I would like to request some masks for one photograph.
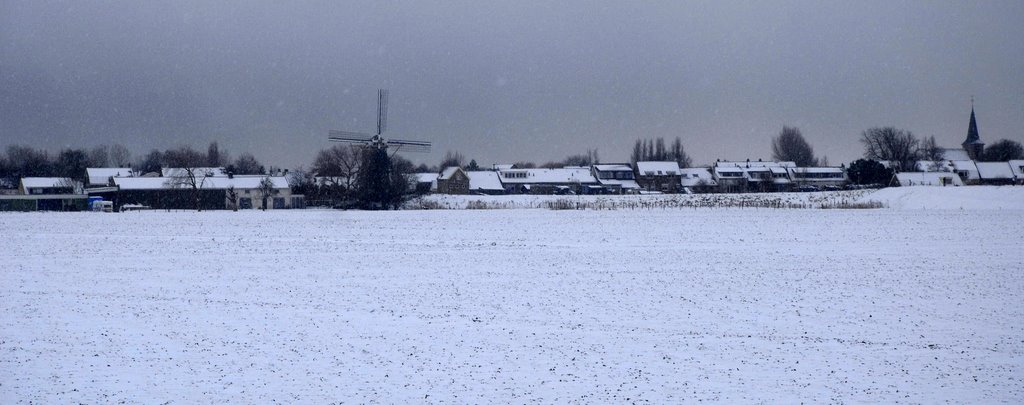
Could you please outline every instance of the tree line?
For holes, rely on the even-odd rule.
[[[83,182],[87,181],[86,169],[91,167],[100,168],[115,167],[131,169],[140,175],[153,172],[158,173],[164,168],[224,167],[229,173],[242,175],[251,174],[267,174],[267,169],[251,153],[243,153],[234,159],[215,142],[211,142],[205,153],[196,150],[189,146],[180,146],[162,151],[154,149],[143,155],[133,159],[131,152],[125,146],[118,144],[97,146],[90,149],[80,148],[64,148],[54,155],[45,150],[21,145],[10,145],[0,156],[0,178],[14,185],[21,177],[64,177]]]

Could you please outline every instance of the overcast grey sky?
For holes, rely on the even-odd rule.
[[[522,160],[547,161],[597,148],[603,161],[625,161],[636,138],[679,137],[696,162],[770,157],[769,139],[785,124],[798,126],[819,155],[827,155],[834,165],[860,156],[859,133],[868,127],[891,125],[936,138],[941,146],[957,146],[966,137],[971,95],[975,96],[981,139],[989,143],[1004,137],[1024,142],[1024,1],[934,2],[859,1],[685,2],[526,2],[405,2],[37,1],[0,0],[0,145],[19,143],[52,149],[122,142],[136,153],[187,144],[201,148],[214,139],[234,155],[248,150],[266,163],[286,167],[309,164],[318,149],[328,147],[328,129],[374,130],[376,88],[390,88],[389,133],[396,138],[432,140],[435,150],[429,155],[406,155],[416,162],[437,163],[445,150],[459,150],[482,165]]]

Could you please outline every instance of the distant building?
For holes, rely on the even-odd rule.
[[[718,185],[713,176],[710,168],[680,168],[681,178],[681,186],[684,192],[703,193],[713,192],[717,190]]]
[[[126,205],[156,209],[195,209],[195,197],[194,191],[198,193],[200,209],[230,209],[236,207],[240,209],[284,209],[305,208],[304,196],[292,194],[287,178],[283,176],[242,175],[229,177],[213,176],[201,178],[197,191],[186,185],[176,184],[174,178],[162,177],[131,177],[113,178],[114,185],[118,188],[115,201],[115,210],[120,210]],[[270,180],[272,186],[269,194],[263,195],[260,185],[265,178]],[[235,200],[230,199],[233,192]]]
[[[647,191],[651,191],[667,193],[676,193],[680,191],[681,187],[681,175],[678,163],[674,161],[638,161],[636,164],[636,180],[640,187]]]
[[[1016,179],[1012,169],[1008,162],[976,162],[980,183],[990,185],[1010,185],[1014,184]]]
[[[963,186],[961,179],[957,174],[946,172],[902,172],[896,174],[897,183],[901,186]]]
[[[469,179],[469,193],[474,194],[498,195],[506,193],[497,172],[493,171],[467,171],[466,174]]]
[[[604,193],[613,194],[632,194],[636,193],[641,189],[635,178],[633,168],[628,164],[596,164],[591,167],[592,176],[594,176],[602,188]]]
[[[103,187],[111,185],[111,179],[114,177],[136,177],[136,173],[130,168],[87,168],[86,170],[88,182],[87,182],[86,187],[90,188],[95,187]]]
[[[8,194],[0,195],[0,211],[82,211],[88,208],[88,196],[84,193],[82,184],[69,178],[51,177],[27,177],[20,180],[18,194]]]
[[[498,171],[500,181],[508,194],[589,194],[592,190],[599,189],[600,185],[588,167],[566,167],[564,168],[542,169],[507,169]]]
[[[460,167],[454,166],[445,168],[437,178],[437,192],[443,194],[469,194],[469,177]]]
[[[979,160],[984,150],[984,142],[981,141],[976,121],[975,113],[972,99],[972,105],[968,131],[966,139],[962,144],[963,148],[967,153],[969,157],[969,160]]]

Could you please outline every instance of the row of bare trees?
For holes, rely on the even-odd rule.
[[[934,135],[920,140],[910,131],[889,127],[875,127],[864,131],[861,135],[860,141],[865,146],[864,157],[868,159],[892,162],[901,171],[915,171],[916,162],[920,160],[929,161],[937,161],[944,160],[944,150],[937,145]],[[1024,149],[1021,144],[1012,140],[1002,139],[986,147],[978,160],[985,161],[1005,161],[1017,159],[1024,159]]]
[[[646,139],[637,139],[634,144],[630,159],[633,164],[639,161],[676,161],[681,168],[686,168],[692,166],[692,160],[685,151],[680,138],[676,137],[670,146],[666,147],[664,138],[660,137],[652,140]]]

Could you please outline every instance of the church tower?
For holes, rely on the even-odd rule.
[[[977,127],[973,103],[973,97],[972,99],[972,106],[968,131],[966,140],[962,144],[963,148],[967,153],[971,160],[978,160],[982,154],[985,144],[980,139]]]

